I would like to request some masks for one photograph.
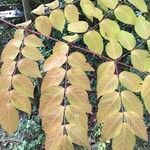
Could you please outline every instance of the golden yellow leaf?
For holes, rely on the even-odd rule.
[[[7,44],[8,45],[9,44],[16,47],[20,48],[22,44],[22,41],[14,38],[15,39],[11,39]]]
[[[57,68],[53,68],[48,71],[45,76],[42,82],[41,91],[42,93],[46,90],[51,86],[58,86],[62,81],[65,75],[65,70],[63,68],[59,67]]]
[[[0,124],[2,128],[10,134],[14,133],[17,129],[17,127],[19,124],[19,116],[18,111],[11,105],[13,104],[7,103],[3,109],[3,111],[0,111],[0,117],[1,115],[0,120]]]
[[[143,118],[143,106],[139,98],[132,92],[125,90],[121,92],[121,97],[123,106],[126,110],[127,111],[132,111],[136,113],[142,118]]]
[[[47,135],[46,140],[46,145],[45,143],[46,150],[52,150],[50,149],[55,150],[74,150],[74,145],[73,147],[72,140],[71,141],[70,136],[66,135],[63,135],[64,128],[65,127],[61,125],[61,127],[57,126],[59,127],[55,128],[51,135]]]
[[[18,74],[14,76],[12,82],[12,84],[15,90],[21,94],[25,96],[32,97],[33,99],[34,88],[32,83],[30,79],[27,77],[23,75],[19,74]]]
[[[81,7],[83,12],[87,17],[89,20],[93,21],[93,17],[91,13],[92,11],[93,13],[94,4],[89,0],[81,0],[80,3],[80,7]]]
[[[25,36],[24,43],[26,46],[36,47],[40,47],[44,46],[42,43],[42,42],[38,37],[33,34],[28,35],[26,38]]]
[[[149,71],[147,70],[146,70],[145,65],[145,61],[149,56],[150,58],[150,55],[148,51],[140,49],[136,49],[132,51],[131,54],[131,61],[133,66],[137,69],[144,72],[145,71]]]
[[[8,43],[3,50],[1,56],[1,60],[4,61],[9,59],[14,60],[18,54],[19,52],[19,48],[15,46],[10,44],[11,43]]]
[[[129,6],[125,5],[121,5],[117,7],[114,11],[114,13],[117,19],[122,22],[127,24],[134,25],[136,22],[137,18],[133,10],[133,8],[132,10]]]
[[[62,54],[66,55],[68,52],[69,51],[69,47],[66,43],[59,41],[60,42],[56,42],[53,48],[53,54]]]
[[[68,28],[68,31],[75,33],[83,33],[87,31],[88,30],[88,26],[89,26],[87,22],[83,21],[76,21],[78,22],[74,22],[69,24],[67,30]]]
[[[92,2],[92,4],[90,3],[85,2],[82,6],[82,9],[85,14],[89,17],[93,18],[94,17],[98,19],[99,21],[103,18],[103,14],[101,10],[99,8],[95,7],[94,6]]]
[[[149,89],[150,85],[150,75],[149,75],[144,79],[141,89],[141,94],[143,98],[145,106],[148,112],[150,112],[150,99],[149,101],[150,93],[150,87]]]
[[[113,9],[117,6],[118,2],[118,0],[111,0],[111,2],[108,0],[101,0],[102,3],[107,7],[111,9]]]
[[[150,27],[150,22],[146,20],[143,16],[139,16],[137,19],[137,20],[134,27],[137,34],[142,38],[147,40],[150,36],[150,29],[149,31]]]
[[[29,114],[31,114],[31,103],[28,98],[29,97],[23,96],[23,95],[19,93],[14,90],[12,91],[11,92],[11,102],[14,107]]]
[[[74,1],[72,0],[63,0],[67,3],[72,3]]]
[[[123,119],[123,113],[117,112],[118,113],[113,113],[106,118],[104,124],[103,124],[101,132],[103,142],[104,141],[106,141],[114,137],[115,137],[115,133],[118,128],[122,123]]]
[[[63,39],[64,40],[69,42],[73,42],[79,39],[79,35],[77,34],[73,34],[75,35],[67,35],[62,37]]]
[[[56,108],[61,107],[60,105],[63,99],[64,95],[64,88],[63,88],[59,86],[52,86],[48,88],[41,96],[40,102],[41,100],[40,109],[40,115],[43,116],[47,116],[51,114],[49,113],[53,113],[53,112]]]
[[[88,31],[88,32],[84,34],[83,39],[84,43],[87,45],[88,49],[89,49],[94,52],[100,54],[102,54],[104,46],[103,45],[103,40],[101,36],[98,32],[93,30],[94,31]]]
[[[150,51],[150,40],[147,40],[148,51],[149,49]]]
[[[32,22],[32,20],[30,20],[23,22],[15,25],[18,27],[22,27],[27,28]]]
[[[104,76],[100,76],[98,77],[97,90],[97,94],[98,98],[103,95],[108,94],[113,92],[117,89],[118,85],[119,84],[117,75],[113,74],[105,74]]]
[[[114,40],[118,40],[118,35],[120,31],[120,28],[116,21],[114,21],[109,19],[105,19],[99,23],[100,28],[100,32],[103,37],[107,40],[113,39]]]
[[[78,9],[75,5],[71,4],[68,5],[67,4],[64,10],[64,13],[65,17],[69,23],[76,22],[79,20],[79,14]]]
[[[90,86],[90,82],[85,72],[79,68],[73,68],[69,70],[68,69],[67,76],[69,83],[73,85],[74,86],[80,87],[81,88],[85,90],[89,90],[87,91],[91,90]]]
[[[133,50],[133,49],[136,45],[136,41],[134,36],[130,33],[126,31],[122,30],[123,31],[120,31],[118,38],[119,41],[122,46],[128,50],[131,50],[129,51]]]
[[[109,10],[104,4],[101,0],[97,0],[97,4],[99,5],[101,9],[107,12]]]
[[[49,36],[51,32],[52,25],[49,18],[46,16],[40,16],[36,18],[35,21],[35,27],[37,30],[38,31],[44,35],[47,36]]]
[[[45,14],[45,8],[43,4],[39,5],[36,9],[32,10],[31,14],[32,13],[33,13],[37,15],[41,15]]]
[[[63,11],[60,9],[55,9],[57,10],[53,10],[50,14],[50,18],[49,16],[50,20],[50,21],[52,25],[52,26],[61,32],[63,32],[64,27],[65,23],[65,17]]]
[[[109,57],[113,59],[117,59],[117,58],[121,57],[121,56],[123,52],[121,45],[115,40],[110,40],[110,42],[106,45],[105,49],[106,47],[106,52]]]
[[[1,67],[1,74],[10,75],[12,75],[15,69],[16,63],[15,61],[11,60],[7,59],[9,60],[4,61],[3,65]]]
[[[125,123],[121,124],[119,128],[121,128],[118,130],[120,130],[118,135],[114,138],[113,137],[112,146],[113,150],[133,150],[135,145],[136,141],[134,134],[132,133],[128,124],[124,122]]]
[[[45,60],[44,66],[44,70],[47,71],[53,68],[62,66],[67,60],[67,57],[63,54],[57,54],[53,55],[50,55],[46,61]]]
[[[145,125],[143,120],[135,113],[131,111],[132,112],[126,112],[124,113],[126,120],[130,127],[132,131],[132,133],[145,140],[148,141],[148,139],[147,130],[146,132],[147,128]]]
[[[0,74],[0,92],[4,92],[8,90],[10,88],[11,84],[11,82],[12,76],[3,74]]]
[[[43,56],[42,55],[39,50],[35,47],[27,46],[25,46],[24,48],[23,46],[22,53],[24,57],[37,61],[40,60],[44,60]]]
[[[33,78],[41,77],[41,74],[39,70],[38,65],[35,61],[32,60],[27,58],[24,58],[20,60],[18,64],[18,69],[23,75]]]
[[[148,12],[148,9],[145,1],[143,0],[127,0],[136,7],[142,12]]]
[[[134,92],[140,92],[141,90],[141,86],[143,81],[142,80],[137,74],[130,72],[126,71],[122,71],[119,75],[119,79],[121,83],[125,88]]]
[[[56,9],[59,5],[59,0],[55,0],[50,3],[44,5],[48,7],[51,9]]]
[[[66,91],[66,95],[68,102],[69,100],[70,105],[77,109],[81,108],[82,110],[80,111],[86,112],[84,113],[89,112],[91,111],[91,107],[89,103],[88,96],[88,95],[86,91],[75,86],[69,86]]]
[[[49,110],[45,111],[44,108],[48,109],[46,108],[48,108],[46,103],[44,102],[42,103],[41,104],[40,109],[40,113],[42,120],[42,125],[44,129],[45,133],[50,134],[51,134],[51,129],[52,131],[54,127],[58,124],[60,124],[61,126],[63,119],[64,111],[64,107],[60,105],[56,107],[54,108],[56,109],[54,109],[49,106],[49,109],[51,109],[51,111]]]
[[[90,65],[90,64],[86,62],[86,59],[84,55],[78,52],[73,52],[75,53],[71,53],[68,58],[68,63],[71,67],[75,68],[79,68],[85,71],[94,71],[94,70]]]
[[[98,107],[97,120],[101,123],[103,123],[108,116],[115,112],[119,112],[119,111],[121,107],[121,100],[120,96],[118,92],[112,92],[114,93],[107,94],[103,96],[102,97],[100,100]]]
[[[22,41],[24,38],[24,29],[18,29],[15,31],[14,38],[20,41]]]
[[[100,78],[108,74],[113,74],[115,71],[115,63],[112,61],[108,61],[106,62],[105,62],[100,65],[99,66],[97,70],[97,77],[99,81],[99,77]]]
[[[73,124],[69,124],[68,126],[67,124],[66,130],[67,128],[67,132],[72,141],[72,142],[85,147],[89,147],[88,139],[87,134],[87,130],[84,129],[84,128],[77,126],[79,125]]]

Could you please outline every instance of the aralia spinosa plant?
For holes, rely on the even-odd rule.
[[[96,90],[97,96],[97,101],[99,100],[97,116],[97,122],[102,125],[101,136],[100,141],[106,141],[112,139],[112,150],[133,150],[136,142],[136,136],[148,141],[147,128],[143,120],[143,103],[149,113],[150,111],[150,92],[149,88],[150,84],[150,55],[149,51],[150,43],[150,22],[143,16],[148,13],[148,9],[144,0],[98,0],[95,2],[88,0],[75,1],[71,0],[64,0],[64,5],[60,7],[60,2],[56,0],[51,3],[41,5],[31,12],[38,16],[33,23],[29,21],[16,25],[0,18],[0,22],[11,26],[17,29],[13,37],[5,47],[1,55],[1,60],[2,64],[0,78],[0,126],[10,134],[15,132],[19,123],[19,114],[18,109],[31,115],[31,98],[34,99],[34,87],[31,79],[42,78],[41,93],[39,111],[42,121],[42,125],[46,135],[45,146],[46,150],[74,150],[73,143],[83,146],[90,149],[87,133],[88,131],[88,123],[87,113],[91,113],[91,107],[89,100],[88,92],[93,90],[86,72],[97,73],[97,86]],[[42,37],[55,42],[52,52],[49,57],[45,60],[39,50],[40,47],[44,47],[42,40],[38,36]],[[85,53],[99,58],[100,62],[97,71],[86,61]],[[58,30],[63,35],[61,41],[51,36],[53,29]],[[132,72],[131,68],[145,74],[143,79],[137,73]],[[132,28],[131,32],[123,29],[124,24]],[[42,70],[39,69],[38,64],[39,61],[44,62]],[[147,46],[141,50],[140,46],[147,42]],[[81,46],[75,42],[81,41],[86,46]],[[130,58],[130,63],[124,62],[127,57]],[[139,45],[137,39],[143,39]],[[135,13],[135,10],[141,12],[140,15]],[[72,52],[72,49],[79,51]],[[68,35],[64,30],[66,28]],[[125,68],[129,67],[130,71]]]

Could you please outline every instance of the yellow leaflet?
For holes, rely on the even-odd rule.
[[[108,94],[113,92],[117,89],[118,85],[119,84],[117,75],[113,74],[105,74],[104,76],[100,76],[98,77],[97,90],[97,94],[98,98],[103,95]]]
[[[73,42],[79,39],[79,35],[77,34],[73,34],[75,35],[67,35],[62,37],[63,39],[64,40],[69,42]]]
[[[146,4],[144,0],[127,0],[136,7],[142,12],[148,12],[148,9]]]
[[[42,83],[41,90],[42,93],[46,90],[51,86],[58,86],[62,81],[65,75],[65,70],[63,68],[59,67],[57,68],[53,68],[48,71],[45,76]]]
[[[43,116],[47,116],[51,113],[57,108],[61,106],[60,105],[63,99],[64,95],[64,88],[63,88],[59,86],[52,86],[48,88],[41,96],[40,102],[41,100],[40,109],[40,115]]]
[[[70,83],[71,84],[75,86],[77,86],[85,90],[89,90],[87,91],[91,90],[90,83],[90,82],[85,72],[79,68],[73,68],[69,70],[68,69],[67,76],[68,80]]]
[[[59,41],[60,42],[56,42],[53,48],[53,54],[62,54],[66,55],[68,52],[69,51],[69,47],[66,43]]]
[[[87,92],[86,91],[75,86],[69,86],[66,91],[66,95],[69,102],[71,106],[73,106],[75,109],[76,111],[77,109],[80,110],[82,112],[89,112],[91,111],[91,107],[89,103],[88,96]]]
[[[83,39],[85,44],[87,45],[88,49],[89,49],[94,52],[100,54],[102,54],[103,50],[103,40],[101,36],[98,32],[93,30],[94,31],[89,31],[86,33],[84,35]]]
[[[108,0],[101,0],[102,3],[107,7],[111,9],[113,9],[117,6],[118,2],[118,0],[111,0],[111,2]]]
[[[119,129],[119,133],[114,139],[113,137],[112,146],[113,150],[133,150],[136,142],[135,136],[134,135],[131,131],[129,125],[126,123],[122,123],[124,124],[121,124],[119,128],[121,129]]]
[[[119,75],[119,79],[122,85],[129,90],[133,91],[134,92],[140,92],[141,90],[141,86],[143,81],[142,80],[137,74],[130,72],[126,71],[122,71]]]
[[[38,31],[44,35],[49,36],[51,32],[52,25],[49,18],[46,16],[40,16],[36,18],[35,21],[35,27],[37,30]]]
[[[123,105],[127,112],[128,111],[132,111],[136,113],[142,118],[143,118],[143,106],[139,98],[132,92],[125,90],[121,92],[121,96],[122,102]]]
[[[47,71],[53,68],[62,66],[62,65],[66,62],[67,58],[64,54],[56,54],[54,55],[50,55],[48,59],[45,61],[44,66],[44,70]]]
[[[27,58],[24,58],[20,60],[18,64],[18,69],[23,75],[33,78],[41,77],[41,74],[39,70],[38,65],[35,61],[32,60]]]
[[[86,59],[84,55],[78,52],[73,52],[75,53],[71,53],[68,58],[68,62],[71,67],[76,68],[76,67],[81,69],[85,71],[94,71],[94,70],[90,65],[90,64],[86,62]]]
[[[24,96],[23,95],[19,93],[14,90],[12,91],[11,92],[11,102],[14,107],[29,114],[31,114],[31,102],[30,102],[28,97]]]
[[[25,37],[24,41],[24,45],[34,47],[40,47],[44,46],[42,43],[42,42],[38,37],[33,34],[28,35],[27,37]]]
[[[18,29],[15,31],[14,38],[15,39],[21,41],[23,40],[24,36],[24,29]]]
[[[45,146],[46,150],[51,150],[49,149],[56,150],[74,150],[74,149],[71,138],[69,137],[71,136],[63,135],[64,127],[63,125],[59,125],[58,127],[58,125],[51,131],[53,132],[49,132],[52,134],[48,134],[46,138]]]
[[[145,66],[145,61],[149,56],[150,58],[150,55],[148,51],[143,49],[136,49],[132,51],[131,54],[131,61],[133,66],[137,69],[144,72],[145,71],[149,71],[149,69],[147,70]]]
[[[45,8],[43,4],[42,4],[39,6],[30,13],[33,13],[37,15],[41,15],[45,14]]]
[[[125,5],[121,5],[117,7],[114,11],[114,13],[117,19],[122,22],[127,24],[134,25],[135,25],[137,18],[134,12],[129,6]]]
[[[133,50],[133,49],[136,45],[136,40],[134,36],[130,33],[126,31],[122,30],[122,32],[121,30],[118,36],[118,39],[121,45],[128,50],[131,50],[129,51]]]
[[[79,127],[80,129],[80,127],[84,129],[86,131],[88,131],[88,120],[87,115],[85,111],[81,111],[83,110],[81,108],[77,108],[72,105],[71,105],[67,107],[65,115],[67,119],[68,120],[70,125],[74,125],[73,124]],[[86,107],[85,105],[84,107]]]
[[[55,0],[52,2],[44,5],[46,6],[50,8],[50,9],[54,9],[58,7],[59,5],[59,0]]]
[[[3,74],[0,74],[0,92],[3,92],[8,91],[9,87],[10,89],[11,83],[12,76]]]
[[[63,0],[67,3],[72,3],[74,1],[72,0]]]
[[[143,98],[145,106],[148,111],[149,113],[150,111],[150,99],[149,101],[150,93],[150,87],[149,89],[150,85],[150,75],[149,75],[144,79],[141,90],[141,94]]]
[[[27,46],[25,46],[24,48],[23,46],[22,53],[24,57],[37,61],[40,60],[44,60],[43,56],[42,55],[39,50],[35,47]]]
[[[143,16],[139,16],[137,19],[137,20],[134,27],[137,34],[142,38],[147,40],[150,36],[150,22],[146,20]]]
[[[69,24],[67,30],[68,28],[68,31],[75,33],[83,33],[87,31],[88,30],[88,26],[89,26],[87,22],[83,21],[76,21],[78,22],[74,22]]]
[[[117,41],[118,39],[118,35],[120,31],[120,28],[116,21],[115,21],[108,19],[104,19],[103,21],[99,23],[100,31],[101,35],[107,40],[108,40],[112,39]]]
[[[69,137],[71,138],[72,142],[85,147],[89,147],[89,145],[87,135],[87,130],[81,127],[80,127],[76,124],[70,124],[66,127]]]
[[[91,15],[91,6],[93,11],[94,4],[89,0],[81,0],[80,3],[80,7],[81,7],[83,12],[87,17],[89,20],[93,21],[93,17]],[[87,6],[89,7],[84,7]]]
[[[123,113],[117,112],[116,113],[112,113],[112,114],[108,116],[103,125],[101,133],[102,137],[102,140],[105,141],[106,141],[114,137],[116,132],[118,128],[122,123],[123,119]]]
[[[148,141],[147,128],[144,123],[144,122],[136,113],[131,111],[132,112],[126,112],[124,113],[126,120],[126,121],[129,125],[132,131],[132,133],[145,140]]]
[[[76,22],[79,20],[79,13],[78,9],[75,5],[71,4],[68,5],[67,4],[64,10],[64,13],[65,17],[69,23]]]
[[[1,67],[1,74],[10,75],[12,75],[14,71],[16,64],[16,62],[12,60],[8,60],[10,59],[6,60],[5,60]]]
[[[120,96],[118,92],[112,92],[114,93],[107,94],[103,96],[102,97],[100,100],[100,102],[98,108],[97,118],[100,123],[103,123],[107,117],[110,117],[108,116],[115,112],[119,112],[119,111],[121,107],[121,100]]]
[[[99,77],[100,78],[108,74],[114,74],[115,70],[115,63],[112,61],[108,61],[106,62],[105,62],[100,65],[99,66],[97,70],[97,77],[99,81]]]
[[[21,27],[27,28],[32,22],[32,20],[28,20],[28,21],[22,23],[16,24],[16,26]]]
[[[61,125],[63,120],[64,107],[60,105],[55,107],[50,110],[52,111],[47,110],[46,112],[44,109],[49,109],[52,107],[48,107],[46,103],[46,101],[42,103],[39,110],[40,110],[40,114],[42,119],[42,125],[44,130],[47,135],[50,134],[51,136],[51,132],[56,125],[57,127],[57,124]]]
[[[33,99],[34,88],[32,83],[30,79],[27,77],[23,75],[19,74],[18,74],[14,76],[12,82],[12,84],[15,90],[21,94],[28,97],[32,97]]]
[[[4,130],[8,132],[10,134],[14,133],[17,129],[17,127],[19,123],[19,115],[17,110],[13,107],[11,103],[7,102],[4,106],[3,104],[3,109],[0,110],[0,124]],[[7,99],[10,99],[10,93],[4,93],[7,95],[3,98],[6,98],[3,100],[8,101]]]
[[[49,19],[50,17],[50,21],[53,27],[61,32],[63,32],[64,27],[65,23],[65,17],[63,11],[60,9],[55,9],[57,10],[53,10],[50,14]]]
[[[117,59],[117,58],[121,57],[121,56],[123,53],[122,47],[121,46],[118,42],[114,40],[110,40],[110,42],[106,45],[105,49],[106,47],[106,52],[109,57],[113,59]]]
[[[19,48],[9,43],[8,43],[3,50],[1,56],[1,60],[4,61],[9,59],[14,60],[18,54],[19,52]]]

